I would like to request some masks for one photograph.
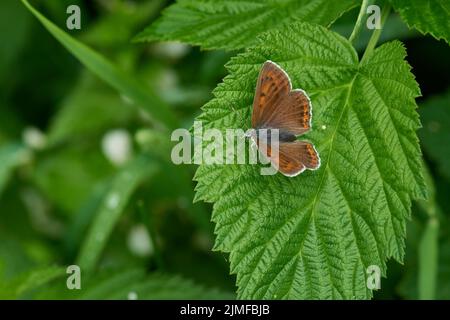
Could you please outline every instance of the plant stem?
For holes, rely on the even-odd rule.
[[[349,40],[353,45],[355,40],[356,40],[360,33],[363,25],[363,21],[366,14],[366,11],[370,0],[363,0],[355,25],[351,34],[349,38]]]
[[[381,24],[380,28],[374,30],[361,60],[362,63],[367,57],[371,55],[378,41],[386,21],[391,9],[390,5],[388,3],[383,7],[382,11],[380,24]]]
[[[439,214],[441,211],[436,201],[435,194],[435,187],[433,179],[425,163],[423,163],[423,173],[427,187],[428,200],[420,200],[418,203],[421,208],[427,213],[428,217],[426,224],[419,243],[418,254],[418,298],[422,300],[430,300],[435,298],[436,292],[436,285],[438,274],[439,246],[438,238],[439,232]]]
[[[418,298],[421,300],[431,300],[435,298],[437,275],[438,270],[439,250],[438,244],[439,222],[436,217],[430,217],[426,224],[425,229],[421,237],[418,250],[419,261],[418,284]]]

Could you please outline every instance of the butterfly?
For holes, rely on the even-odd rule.
[[[305,134],[311,129],[312,107],[311,102],[307,94],[301,89],[293,90],[289,76],[282,68],[272,61],[265,61],[258,76],[251,120],[253,131],[251,138],[261,152],[262,151],[272,164],[276,168],[285,176],[293,177],[298,175],[307,169],[316,171],[320,166],[320,158],[313,144],[309,142],[297,140],[297,136]],[[272,152],[270,137],[271,129],[278,129],[278,152]],[[261,139],[261,131],[267,132],[266,139]]]

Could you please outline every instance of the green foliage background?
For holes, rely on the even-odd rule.
[[[258,1],[216,0],[78,1],[60,0],[30,1],[5,0],[0,2],[0,293],[1,299],[156,299],[303,298],[450,299],[450,230],[449,225],[450,143],[450,8],[447,1],[338,1],[310,0]],[[290,179],[281,176],[261,177],[253,166],[176,166],[170,162],[170,131],[176,127],[190,128],[195,118],[203,120],[206,127],[226,128],[249,127],[239,119],[248,118],[258,69],[267,58],[280,63],[292,77],[294,86],[303,88],[310,94],[315,110],[310,138],[320,150],[323,161],[321,170]],[[106,135],[117,130],[128,135],[132,146],[128,161],[115,165],[101,147]],[[366,30],[359,8],[375,3],[383,8],[383,31]],[[381,290],[373,292],[366,288],[366,267],[374,263],[382,267]],[[82,290],[66,289],[66,267],[75,263],[82,268]],[[66,7],[78,3],[82,13],[82,30],[66,30]]]

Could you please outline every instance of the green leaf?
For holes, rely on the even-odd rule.
[[[32,7],[26,0],[21,0],[30,11],[56,39],[93,73],[148,112],[152,118],[160,122],[170,128],[177,128],[177,121],[174,115],[166,104],[149,88],[141,84],[128,74],[118,68],[105,58],[63,31]]]
[[[108,279],[91,290],[89,290],[80,297],[82,299],[126,299],[130,297],[130,293],[134,294],[137,299],[144,300],[153,300],[194,299],[199,300],[208,299],[230,299],[234,296],[230,293],[226,293],[211,289],[207,289],[181,277],[177,276],[161,274],[152,274],[146,277],[143,272],[135,271],[134,279],[130,281],[129,272],[128,275],[118,274]]]
[[[47,198],[56,206],[68,214],[74,214],[85,200],[86,200],[98,184],[112,175],[114,169],[98,148],[99,142],[92,139],[86,144],[73,144],[61,149],[56,149],[52,152],[45,153],[40,156],[30,176],[33,182]]]
[[[206,49],[223,49],[232,50],[245,48],[254,43],[255,37],[265,31],[298,21],[305,21],[328,26],[346,11],[356,6],[359,1],[355,0],[342,0],[338,1],[320,0],[250,0],[246,1],[232,0],[179,0],[163,12],[163,16],[135,37],[136,41],[162,41],[174,40],[200,46]]]
[[[192,187],[192,174],[187,172],[185,167],[173,164],[170,154],[174,144],[169,140],[166,134],[157,131],[152,129],[142,129],[136,133],[136,140],[143,152],[161,160],[161,169],[155,178],[155,182],[164,180],[171,181],[177,181],[177,184],[163,184],[157,183],[151,186],[149,193],[148,200],[157,202],[171,199],[171,201],[178,201],[182,198],[186,203],[187,212],[192,220],[204,231],[210,233],[212,229],[210,221],[210,213],[203,208],[204,205],[192,203],[190,199],[194,199],[194,191]]]
[[[19,52],[26,40],[30,24],[30,18],[23,6],[16,0],[5,0],[0,2],[0,37],[2,41],[0,45],[1,48],[0,53],[0,81],[6,79],[7,72],[10,71],[14,61],[19,56]],[[14,28],[10,28],[9,23],[12,19],[15,23]]]
[[[142,155],[134,160],[120,172],[116,176],[97,213],[85,239],[78,257],[77,263],[83,270],[90,271],[94,268],[97,262],[100,258],[101,253],[106,244],[126,205],[134,190],[144,181],[153,175],[157,172],[157,164],[149,158]]]
[[[62,103],[61,108],[52,121],[48,134],[48,139],[50,144],[67,140],[74,140],[85,137],[91,137],[96,134],[103,133],[106,129],[114,127],[124,127],[137,113],[137,108],[128,105],[115,91],[108,87],[102,87],[95,84],[94,80],[89,74],[82,77],[79,85],[75,87],[73,91]]]
[[[429,99],[423,103],[419,109],[423,124],[423,129],[419,131],[419,133],[423,147],[427,155],[436,162],[440,171],[445,175],[447,179],[450,179],[450,145],[448,142],[450,138],[450,90],[446,94]]]
[[[82,286],[82,290],[68,290],[65,286],[65,282],[57,287],[42,291],[37,297],[40,299],[101,299],[105,300],[112,299],[130,299],[130,298],[142,300],[164,300],[193,299],[197,300],[210,299],[233,299],[233,294],[215,289],[206,288],[180,276],[160,273],[147,274],[141,269],[126,269],[124,270],[103,270],[94,276],[83,279]]]
[[[128,44],[130,39],[136,31],[136,29],[141,28],[146,21],[153,20],[160,10],[163,4],[167,0],[153,0],[149,1],[135,3],[131,6],[128,2],[115,1],[108,5],[108,13],[100,16],[82,35],[82,40],[87,43],[95,45],[97,47],[113,47]]]
[[[423,270],[421,268],[425,264],[419,260],[426,257],[419,257],[417,254],[417,248],[423,245],[419,241],[419,237],[418,232],[427,232],[428,227],[424,230],[410,230],[411,227],[418,229],[417,222],[415,226],[409,226],[408,231],[417,232],[408,237],[408,242],[411,242],[408,247],[408,251],[406,258],[405,266],[407,267],[404,278],[402,280],[399,286],[399,292],[407,299],[430,298],[431,283],[424,284],[425,277],[430,278],[430,275],[426,275],[427,269]],[[437,277],[434,279],[435,287],[434,299],[450,299],[450,239],[448,235],[445,238],[440,240],[438,244],[438,257],[433,257],[433,259],[437,259],[439,265],[432,267],[437,267],[437,275],[434,271],[433,275]],[[434,260],[427,262],[431,264],[435,264]],[[423,235],[421,240],[425,239],[428,236]],[[433,244],[432,250],[436,249]],[[418,237],[413,238],[414,234]],[[448,227],[448,223],[444,226]],[[436,251],[432,252],[436,255]]]
[[[63,267],[55,266],[49,267],[43,267],[35,269],[32,271],[26,272],[21,274],[17,277],[10,281],[6,282],[2,282],[0,285],[0,297],[6,299],[10,299],[21,298],[26,294],[38,289],[43,286],[65,275],[65,270]],[[65,279],[63,282],[65,283]]]
[[[348,40],[320,26],[298,23],[261,36],[257,45],[235,58],[227,65],[230,73],[214,92],[215,98],[205,105],[199,120],[203,120],[203,128],[217,128],[221,130],[238,126],[238,118],[249,118],[258,73],[262,64],[269,59],[281,65],[291,77],[293,87],[305,89],[311,98],[313,107],[313,128],[306,138],[314,143],[323,163],[317,171],[308,171],[295,178],[289,178],[282,175],[262,176],[258,165],[201,165],[196,172],[197,188],[197,199],[214,203],[212,219],[216,224],[216,249],[230,253],[231,272],[237,274],[238,296],[247,299],[286,298],[295,299],[368,298],[373,294],[366,286],[366,267],[376,264],[386,274],[386,260],[391,257],[401,262],[404,254],[405,222],[410,217],[411,198],[425,197],[425,188],[421,172],[421,160],[416,131],[420,124],[414,99],[421,93],[405,59],[406,53],[401,43],[396,41],[381,45],[361,63]]]
[[[24,161],[27,157],[28,151],[23,145],[15,143],[7,144],[0,146],[0,194],[1,194],[7,183],[14,169]]]
[[[437,39],[443,39],[448,43],[450,43],[450,2],[447,0],[390,0],[395,10],[399,13],[402,18],[410,27],[418,30],[424,34],[430,34]]]
[[[53,266],[51,267],[39,268],[28,273],[23,279],[17,287],[16,292],[17,295],[20,296],[25,293],[38,288],[52,281],[61,277],[66,274],[65,268],[57,266]]]

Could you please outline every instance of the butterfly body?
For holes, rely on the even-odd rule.
[[[292,133],[285,130],[281,130],[274,128],[255,128],[255,132],[254,136],[252,136],[257,143],[258,141],[266,138],[267,144],[270,144],[272,141],[273,130],[278,130],[278,140],[280,143],[285,142],[292,142],[296,140],[296,136]]]
[[[253,132],[251,136],[252,140],[278,170],[286,176],[293,177],[307,169],[314,170],[320,167],[320,158],[313,144],[309,142],[297,140],[297,137],[309,131],[311,127],[312,110],[311,101],[305,92],[300,89],[293,90],[289,76],[282,68],[272,61],[266,61],[259,74],[253,106],[252,119]],[[273,132],[276,128],[278,134],[276,142]],[[271,153],[274,146],[278,147],[278,152]]]

